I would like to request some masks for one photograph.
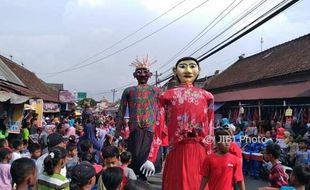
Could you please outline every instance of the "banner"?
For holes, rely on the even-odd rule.
[[[46,113],[55,113],[60,112],[60,109],[59,104],[53,103],[44,103],[43,106],[43,112]]]
[[[43,111],[43,100],[41,99],[32,99],[30,100],[29,101],[29,102],[31,106],[31,107],[35,108],[35,111],[38,115],[37,121],[38,125],[38,127],[42,127]]]
[[[63,90],[65,91],[59,91],[59,101],[62,103],[74,103],[75,99],[74,95],[69,91],[67,90]]]
[[[24,104],[19,104],[17,105],[11,105],[9,109],[10,114],[9,115],[8,128],[8,132],[11,133],[19,134],[21,129],[21,125],[23,117]]]

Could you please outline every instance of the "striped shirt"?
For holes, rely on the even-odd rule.
[[[53,175],[47,175],[45,172],[40,175],[39,174],[38,183],[38,190],[70,190],[69,185],[69,180],[65,177],[59,174],[54,173]]]

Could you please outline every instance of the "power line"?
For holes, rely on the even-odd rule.
[[[254,12],[264,4],[267,0],[262,0],[255,5],[253,4],[247,9],[236,17],[232,22],[233,23],[227,26],[223,27],[223,31],[218,34],[209,41],[208,44],[212,42],[216,39],[218,38],[227,31],[231,29],[235,26],[241,21],[243,21],[243,20]],[[190,54],[190,56],[194,56],[192,55],[196,53],[196,50],[194,53]],[[254,5],[254,7],[251,6]]]
[[[281,7],[281,5],[285,3],[288,0],[285,0],[280,3],[272,8],[268,11],[262,15],[254,21],[249,24],[249,26],[264,17],[267,16],[266,18],[261,21],[245,31],[241,34],[222,46],[212,52],[207,55],[203,54],[204,56],[205,57],[199,56],[198,62],[199,61],[200,62],[214,54],[242,37],[255,29],[272,18],[278,14],[282,12],[300,0],[294,0],[286,4]],[[169,74],[169,75],[162,79],[163,80],[158,81],[158,83],[161,83],[172,78],[173,76],[173,74]],[[205,53],[207,53],[211,51],[226,41],[233,37],[236,33],[230,37],[219,44],[210,50]],[[247,28],[248,27],[245,27],[243,28],[237,32],[237,34],[241,31]],[[275,9],[280,8],[277,10]],[[271,14],[268,16],[266,15]],[[273,13],[271,12],[274,11]]]
[[[177,57],[183,53],[196,42],[215,26],[231,12],[234,8],[240,4],[243,0],[242,0],[234,7],[225,15],[212,26],[212,24],[228,10],[237,0],[235,0],[227,6],[218,16],[214,19],[197,35],[189,42],[178,52],[166,62],[160,67],[156,70],[159,70],[163,68],[169,64],[171,62],[177,58]],[[166,72],[165,70],[164,74]]]
[[[205,44],[201,47],[194,51],[190,56],[192,56],[206,46],[212,42],[224,33],[230,29],[245,18],[256,10],[257,10],[257,8],[261,7],[266,1],[267,0],[263,0],[261,1],[251,9],[246,12],[242,15],[238,15],[238,16],[234,22],[228,26],[222,31],[213,37]]]
[[[251,23],[234,34],[229,38],[219,44],[211,49],[200,56],[198,57],[198,61],[200,62],[214,54],[221,50],[229,45],[247,34],[263,24],[268,21],[294,4],[300,0],[293,0],[282,6],[287,0],[284,0],[271,9],[266,13],[261,16]],[[266,16],[266,18],[265,18],[244,32],[237,36],[236,35],[246,28],[251,25],[257,21],[261,19]],[[227,41],[232,37],[234,37],[235,35],[236,37],[229,41],[230,42],[224,43]],[[267,16],[272,11],[274,11],[274,12]],[[278,8],[279,7],[281,7],[277,10],[274,10]]]
[[[255,29],[261,25],[277,15],[285,10],[300,0],[293,0],[289,2],[281,7],[281,5],[287,1],[288,0],[284,0],[261,16],[257,19],[254,20],[256,21],[265,16],[270,12],[271,14],[264,19],[247,30],[243,32],[243,33],[231,40],[225,44],[221,46],[212,52],[206,55],[205,54],[209,52],[226,41],[230,39],[229,38],[224,41],[210,50],[203,54],[203,56],[199,56],[198,61],[200,62],[214,54],[242,37]],[[168,80],[174,76],[172,75],[170,75],[166,77],[166,78],[158,83]],[[279,6],[280,8],[277,10],[274,9],[278,8]],[[271,13],[274,10],[275,10],[273,13]],[[231,36],[233,37],[235,34]],[[251,25],[253,23],[252,21]],[[242,31],[244,29],[243,27]],[[240,31],[236,32],[239,33],[239,32]]]
[[[227,27],[225,31],[226,31],[249,15],[251,13],[256,10],[263,5],[266,1],[267,0],[263,0],[256,4],[256,3],[251,4],[245,11],[237,16],[234,20],[235,22]],[[158,84],[169,79],[174,75],[170,73],[163,79],[157,82]],[[161,73],[162,75],[170,71],[171,73],[172,69],[173,68],[170,68]],[[223,10],[217,18],[216,16],[216,19],[211,22],[211,23],[215,21],[223,12],[233,4],[230,4],[227,8]],[[165,62],[165,65],[169,64],[169,63],[175,59],[171,58],[169,61]],[[231,12],[233,8],[237,7],[235,6],[229,11]],[[156,81],[151,82],[155,84],[156,84]],[[220,19],[222,19],[227,15],[227,13],[225,16]],[[217,35],[216,38],[220,36],[220,35]],[[239,3],[237,5],[241,3],[239,1]],[[209,23],[208,27],[210,25]],[[205,34],[207,32],[206,30]],[[201,31],[200,35],[202,33]],[[213,41],[215,39],[214,37]],[[195,39],[197,36],[194,38]]]
[[[248,9],[247,9],[243,12],[247,12],[244,14],[242,13],[237,16],[234,20],[238,20],[236,21],[224,30],[224,32],[222,32],[210,41],[209,42],[213,41],[214,40],[220,36],[223,33],[229,29],[247,16],[258,8],[264,3],[267,1],[265,0],[263,0],[261,1],[253,7],[252,6],[256,3],[251,4]],[[210,30],[205,31],[210,24],[205,28],[191,41],[179,52],[173,57],[163,65],[167,65],[176,58],[179,54],[179,53],[183,53],[184,51],[182,51],[185,47],[185,51],[193,44],[192,42],[194,42],[194,43],[198,40],[208,32]],[[161,73],[164,74],[172,70],[171,69],[171,68],[168,69]],[[229,9],[229,5],[216,19],[211,22],[211,23],[215,21],[228,7]],[[227,15],[227,13],[225,16],[221,18],[221,20]],[[200,37],[198,36],[202,33],[203,33]],[[236,6],[230,11],[231,12]],[[237,5],[238,5],[241,3],[239,2]],[[186,48],[189,44],[190,46]],[[216,23],[217,24],[220,20]],[[214,27],[215,25],[211,26]],[[198,39],[196,38],[199,37]],[[192,53],[191,56],[193,55]],[[210,29],[212,29],[211,27]]]
[[[159,19],[173,10],[185,2],[187,0],[183,0],[173,6],[163,13],[149,22],[145,24],[133,32],[127,35],[116,42],[108,47],[97,53],[87,58],[79,63],[72,66],[67,69],[69,69],[73,68],[86,62],[95,57],[96,57],[101,54],[111,49],[122,42],[131,37],[137,33],[153,23]],[[48,73],[36,73],[39,74],[53,74],[56,72],[51,73],[52,72]]]
[[[203,5],[209,1],[210,0],[206,0],[204,1],[190,10],[184,14],[178,17],[167,24],[154,31],[147,35],[132,43],[104,57],[91,62],[87,64],[82,65],[74,68],[69,69],[65,69],[61,71],[53,73],[55,75],[50,75],[44,78],[48,78],[62,73],[71,71],[86,67],[108,58],[125,50],[133,46],[150,37],[164,29],[172,24],[176,22],[190,13],[201,7]]]

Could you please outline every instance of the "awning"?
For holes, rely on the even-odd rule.
[[[8,101],[11,97],[9,92],[4,91],[0,91],[0,102],[4,102]]]
[[[307,82],[302,82],[282,85],[278,85],[263,87],[246,89],[242,90],[238,90],[220,93],[215,93],[213,94],[215,98],[215,102],[226,102],[230,101],[249,100],[275,99],[291,98],[306,97],[310,97],[310,81],[305,81]]]
[[[18,95],[14,93],[4,91],[0,91],[0,102],[5,102],[9,100],[10,100],[11,105],[12,104],[21,104],[29,100],[30,97],[19,95]]]
[[[225,103],[219,102],[218,103],[214,103],[214,111],[216,111],[222,107]]]

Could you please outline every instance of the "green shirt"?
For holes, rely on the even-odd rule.
[[[22,138],[23,140],[27,140],[28,141],[29,140],[29,136],[30,134],[28,129],[26,128],[22,128]]]
[[[6,130],[0,130],[0,139],[3,139],[8,137],[8,131]]]
[[[53,175],[47,175],[45,171],[43,174],[39,175],[38,182],[38,190],[70,190],[69,185],[69,180],[65,177],[59,174],[54,173]]]

